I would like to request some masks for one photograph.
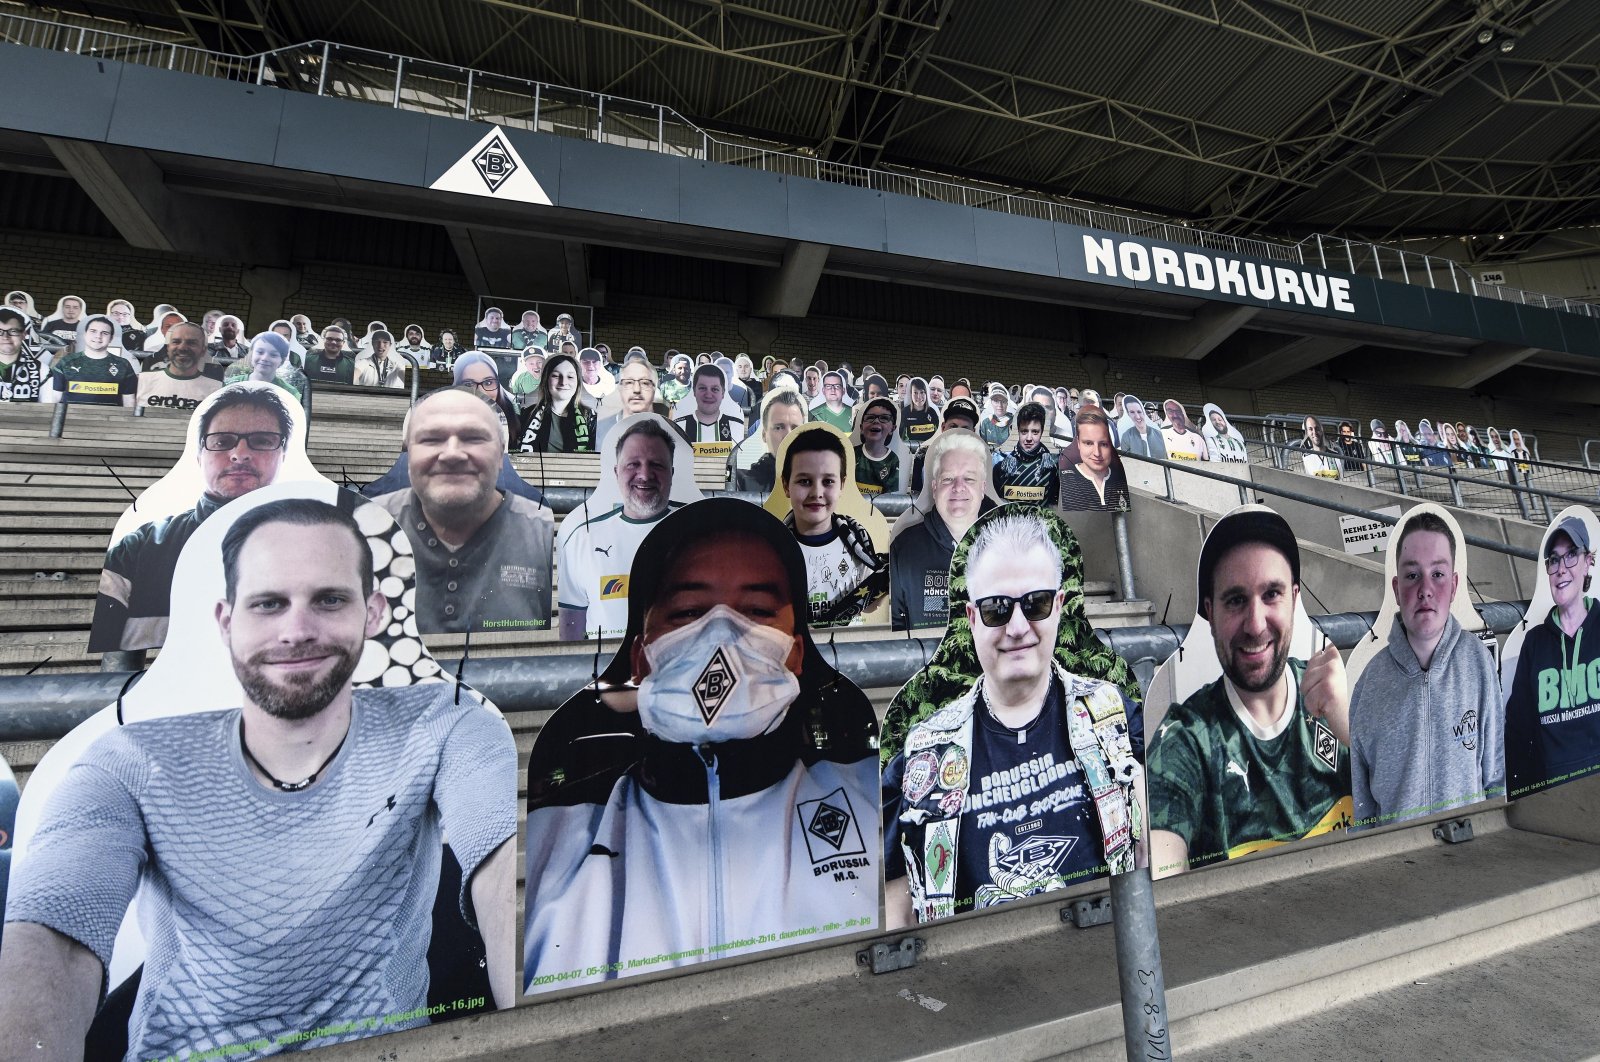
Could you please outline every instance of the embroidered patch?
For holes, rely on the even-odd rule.
[[[966,751],[958,745],[952,745],[945,753],[940,762],[939,778],[942,785],[947,789],[965,788],[969,772],[969,760]]]
[[[903,782],[903,789],[907,803],[916,803],[922,800],[932,789],[938,769],[937,759],[932,751],[924,751],[910,758],[907,762]]]
[[[952,883],[955,858],[953,835],[948,825],[941,823],[935,825],[929,832],[925,850],[925,861],[930,889],[937,892],[947,892]]]

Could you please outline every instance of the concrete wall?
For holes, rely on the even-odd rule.
[[[1196,572],[1203,539],[1220,517],[1200,508],[1170,503],[1136,491],[1128,525],[1138,594],[1151,601],[1158,621],[1165,609],[1169,623],[1187,623],[1196,613]],[[1307,594],[1304,603],[1309,614],[1375,610],[1380,602],[1383,572],[1382,559],[1352,556],[1301,537],[1301,583],[1315,593],[1325,609]],[[1294,517],[1284,513],[1298,532]]]
[[[1216,514],[1225,514],[1245,502],[1241,496],[1238,484],[1243,483],[1247,488],[1251,482],[1252,466],[1238,463],[1196,462],[1197,471],[1227,476],[1235,482],[1229,483],[1221,482],[1204,475],[1189,473],[1179,469],[1172,469],[1172,489],[1176,501]],[[1164,496],[1166,492],[1165,466],[1155,465],[1128,457],[1124,462],[1130,486]]]
[[[1076,535],[1084,558],[1084,577],[1087,582],[1109,582],[1115,587],[1119,585],[1119,579],[1113,528],[1113,514],[1102,512],[1069,512],[1060,514]]]
[[[1600,843],[1600,774],[1550,789],[1512,802],[1508,810],[1507,820],[1514,828],[1592,843]]]
[[[1256,465],[1256,482],[1362,508],[1375,509],[1398,505],[1404,513],[1419,503],[1416,499],[1392,492],[1373,489],[1354,481],[1333,481]],[[1467,552],[1470,579],[1478,594],[1487,600],[1522,600],[1528,587],[1517,577],[1512,558],[1488,550],[1469,546]],[[1343,549],[1338,513],[1267,494],[1264,499],[1287,518],[1300,537],[1339,551]],[[1515,520],[1448,506],[1465,533],[1496,541],[1508,541],[1508,525],[1519,525],[1523,534],[1531,526]],[[1379,598],[1375,597],[1361,609],[1377,608]],[[1381,565],[1383,555],[1374,554]]]

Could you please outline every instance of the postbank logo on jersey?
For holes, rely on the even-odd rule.
[[[709,725],[713,722],[726,698],[737,688],[740,679],[730,659],[719,646],[693,686],[695,698],[705,723]]]
[[[831,873],[835,881],[860,880],[857,871],[871,866],[853,807],[842,785],[824,796],[798,802],[795,806],[798,824],[805,838],[815,878]]]
[[[600,600],[624,600],[628,598],[628,587],[629,575],[623,574],[604,576],[600,582]]]

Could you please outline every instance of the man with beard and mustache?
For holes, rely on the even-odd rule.
[[[1289,659],[1300,580],[1300,559],[1294,534],[1282,517],[1263,506],[1246,506],[1218,521],[1202,547],[1198,573],[1199,612],[1209,623],[1223,675],[1168,710],[1149,747],[1148,780],[1152,830],[1152,871],[1160,877],[1350,826],[1352,809],[1348,727],[1349,693],[1343,663],[1331,644],[1306,661]]]
[[[626,628],[628,615],[628,582],[634,556],[648,532],[674,507],[670,501],[676,444],[663,418],[644,413],[620,429],[614,471],[623,504],[603,514],[584,520],[561,544],[560,634],[563,640],[620,636]]]
[[[161,368],[141,373],[138,378],[137,404],[144,407],[171,409],[193,412],[206,397],[223,387],[221,381],[203,374],[209,355],[200,327],[190,322],[179,322],[171,327],[166,334],[167,347]]]
[[[222,540],[225,598],[215,604],[215,618],[244,694],[241,707],[142,720],[117,727],[88,747],[49,800],[28,851],[13,876],[0,972],[0,1057],[19,1058],[48,1043],[51,1057],[79,1057],[100,998],[119,924],[136,894],[147,948],[126,1038],[128,1058],[257,1056],[282,1048],[281,1033],[318,1030],[308,1047],[372,1034],[375,1016],[384,1031],[428,1024],[429,951],[446,836],[462,871],[451,899],[475,919],[486,947],[490,993],[499,1008],[514,1003],[516,750],[505,720],[447,684],[355,690],[350,683],[366,641],[390,622],[384,594],[374,586],[371,546],[351,515],[316,499],[285,497],[242,514]]]
[[[494,407],[478,398],[476,388],[465,386],[434,392],[417,403],[409,417],[405,441],[411,487],[376,498],[411,538],[416,563],[418,631],[425,634],[491,629],[548,629],[550,622],[554,526],[549,507],[496,488],[506,444]]]
[[[190,510],[142,525],[114,544],[108,552],[99,583],[97,604],[89,646],[91,652],[156,648],[163,643],[167,631],[172,577],[179,555],[196,528],[223,504],[275,481],[294,425],[274,386],[254,383],[239,383],[223,389],[199,415],[197,458],[206,487],[200,501]]]

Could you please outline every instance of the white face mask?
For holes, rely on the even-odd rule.
[[[748,739],[773,731],[799,692],[799,679],[786,666],[794,637],[750,620],[728,606],[719,604],[691,624],[665,634],[644,648],[651,671],[639,684],[638,708],[643,726],[664,741],[697,744]]]

